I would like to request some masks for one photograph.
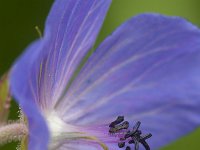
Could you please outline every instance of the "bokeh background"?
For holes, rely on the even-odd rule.
[[[15,60],[23,51],[28,44],[39,36],[35,29],[35,26],[39,26],[39,28],[43,31],[45,19],[54,0],[1,0],[0,3],[0,76],[5,72],[9,70],[10,67]],[[97,41],[97,45],[118,26],[123,22],[129,18],[137,14],[147,12],[154,12],[161,13],[166,15],[181,16],[187,19],[193,23],[200,27],[200,0],[113,0],[113,2],[110,9],[102,29]],[[200,139],[200,128],[190,134],[161,149],[164,150],[198,150],[200,146],[199,137]],[[10,115],[10,119],[17,119],[18,115],[18,110],[17,105],[13,100]],[[16,142],[2,146],[0,146],[0,150],[14,150],[17,144]]]

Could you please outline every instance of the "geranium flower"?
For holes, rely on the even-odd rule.
[[[93,45],[103,22],[111,0],[56,0],[46,22],[44,36],[34,42],[27,48],[25,52],[15,63],[12,68],[10,76],[11,91],[22,109],[28,120],[29,138],[29,150],[61,149],[89,150],[96,149],[105,149],[114,150],[118,149],[119,136],[117,132],[115,135],[109,134],[109,123],[116,119],[117,116],[124,115],[132,127],[138,121],[142,122],[141,128],[143,132],[152,133],[153,137],[147,141],[152,149],[157,149],[192,131],[199,126],[200,122],[200,68],[200,30],[196,27],[182,18],[176,17],[169,17],[157,14],[142,14],[134,17],[127,21],[119,27],[108,37],[101,43],[97,49],[83,65],[80,65],[84,57]]]

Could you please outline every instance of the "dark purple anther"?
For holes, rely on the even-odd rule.
[[[136,132],[139,128],[141,124],[141,123],[142,122],[138,121],[133,128],[133,131]]]
[[[125,146],[125,142],[119,142],[118,145],[119,148],[123,148]]]
[[[150,148],[148,144],[145,140],[141,140],[140,143],[144,146],[146,150],[150,150]]]
[[[142,131],[138,129],[140,128],[141,123],[142,122],[138,121],[133,128],[133,130],[132,131],[128,130],[124,133],[125,135],[124,136],[120,138],[120,142],[118,143],[118,147],[121,148],[123,148],[125,145],[126,140],[130,140],[128,142],[128,144],[134,144],[134,150],[139,150],[139,144],[141,143],[144,147],[146,150],[150,150],[150,148],[148,144],[145,140],[151,137],[153,135],[149,133],[149,134],[142,135]],[[128,129],[129,127],[129,123],[128,121],[124,121],[123,123],[124,117],[122,116],[118,116],[118,117],[115,121],[111,123],[109,127],[110,127],[109,132],[112,133],[116,133],[121,130],[124,129]],[[126,150],[131,150],[130,146],[128,146],[127,145]]]
[[[115,125],[115,127],[111,127],[109,130],[109,133],[115,133],[123,129],[127,129],[129,126],[129,122],[125,121],[126,122],[121,123],[123,124]]]
[[[124,121],[124,116],[118,116],[116,120],[110,123],[109,127],[113,127],[114,129],[115,125],[119,124]]]
[[[115,128],[120,129],[118,130],[124,129],[128,129],[129,125],[129,122],[128,121],[124,121],[123,123],[115,126]]]

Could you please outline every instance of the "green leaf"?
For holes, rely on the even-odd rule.
[[[8,78],[8,74],[3,75],[0,79],[0,124],[4,124],[7,120],[9,112],[10,106],[11,97],[10,96],[9,85]]]

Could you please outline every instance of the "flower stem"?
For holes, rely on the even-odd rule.
[[[0,124],[0,145],[7,143],[9,143],[13,141],[18,141],[22,140],[23,137],[28,135],[28,130],[26,125],[22,123],[13,123],[11,124],[3,125],[2,127]]]

